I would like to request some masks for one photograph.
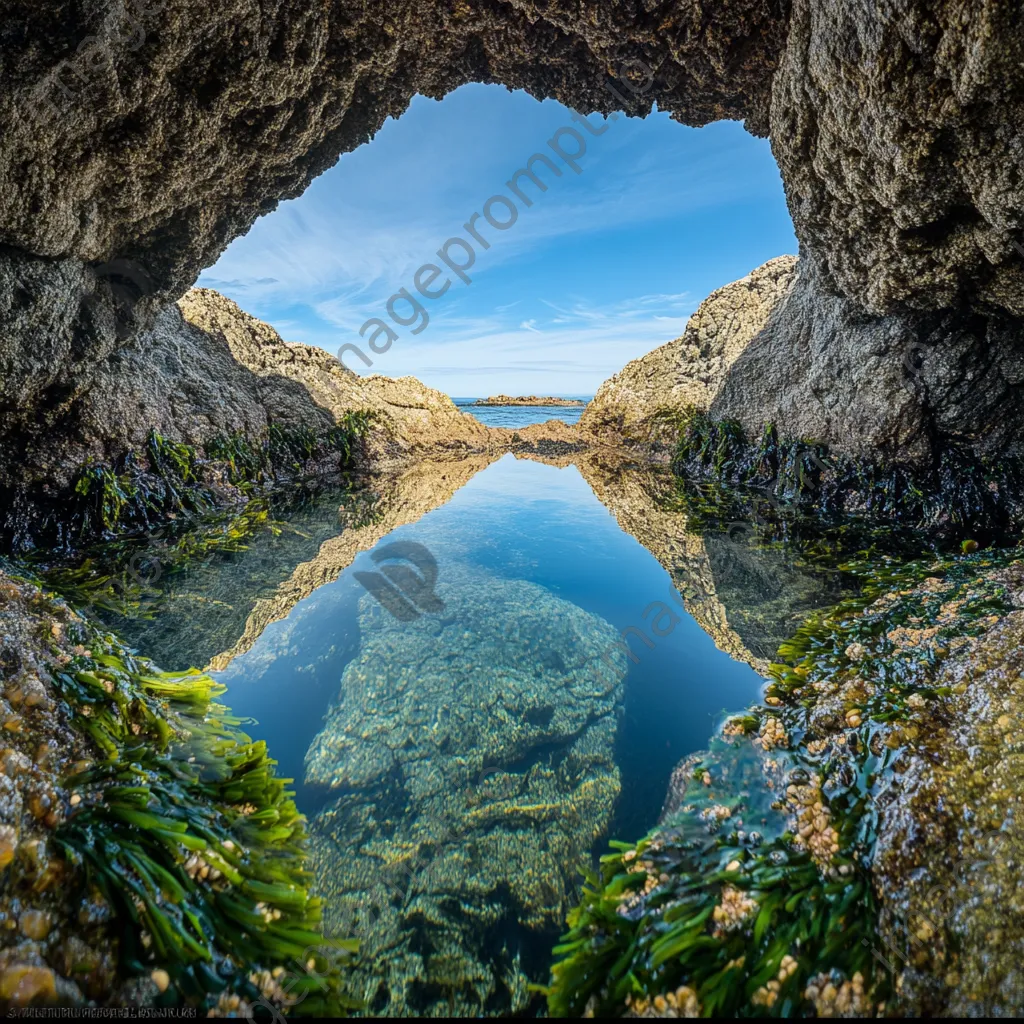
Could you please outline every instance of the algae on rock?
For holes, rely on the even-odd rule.
[[[226,708],[215,702],[224,688],[199,672],[163,673],[110,635],[27,581],[0,575],[0,675],[5,699],[20,709],[6,717],[11,747],[3,753],[6,802],[0,810],[0,858],[18,863],[7,873],[0,897],[7,920],[28,909],[21,936],[7,928],[0,939],[0,987],[15,1006],[42,1001],[81,1004],[84,996],[116,1005],[188,1006],[204,1010],[247,1009],[262,998],[279,1007],[290,1001],[276,981],[287,964],[306,963],[310,946],[321,942],[319,901],[308,894],[305,825],[262,742],[252,742]],[[290,996],[304,995],[302,1010],[314,1014],[339,1014],[348,1006],[335,965],[325,980],[298,978]]]
[[[707,755],[687,758],[674,773],[662,825],[637,844],[615,843],[569,918],[570,930],[557,949],[548,1006],[555,1015],[731,1015],[753,1012],[775,1015],[873,1015],[887,1012],[931,1013],[1019,1008],[1019,985],[1012,952],[1021,948],[1023,914],[1009,895],[1010,867],[1020,836],[1011,836],[992,865],[980,856],[995,844],[991,832],[1012,827],[1020,787],[1012,768],[1021,739],[1013,720],[1020,655],[1013,649],[1024,588],[1016,550],[905,562],[878,557],[845,566],[865,579],[863,593],[811,618],[779,652],[762,706],[728,721]],[[960,905],[938,921],[932,917],[935,884],[945,897],[956,871],[953,834],[978,853],[971,880],[955,880]],[[995,927],[1011,944],[999,957],[1000,995],[985,996],[980,981],[993,956],[984,943]],[[919,936],[919,948],[890,971],[879,966],[905,944],[907,928]],[[975,768],[991,765],[1001,783],[994,791]],[[937,751],[950,749],[953,773],[938,765]],[[969,993],[955,988],[961,976],[972,983]]]

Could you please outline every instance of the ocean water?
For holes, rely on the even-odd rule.
[[[471,406],[476,398],[457,397],[452,399],[463,412],[471,414],[486,426],[516,429],[552,419],[556,419],[569,424],[577,423],[586,406]],[[589,402],[593,396],[567,395],[554,397],[569,398]]]
[[[161,577],[159,601],[144,616],[111,624],[164,668],[205,667],[228,688],[223,700],[271,750],[309,820],[312,872],[323,903],[326,934],[358,937],[362,949],[351,983],[370,1014],[403,1015],[535,1013],[543,1003],[527,986],[546,982],[551,951],[579,894],[580,869],[606,850],[608,839],[639,837],[658,822],[673,768],[706,745],[724,717],[756,700],[765,681],[755,669],[808,609],[837,600],[829,579],[795,570],[778,551],[749,548],[733,537],[701,538],[657,494],[664,483],[649,472],[549,465],[507,455],[494,462],[422,463],[364,492],[326,492],[275,512],[277,523],[239,547]]]

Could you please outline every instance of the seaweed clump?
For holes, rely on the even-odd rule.
[[[272,423],[265,437],[252,440],[239,432],[213,437],[201,448],[173,441],[151,429],[144,450],[129,452],[112,464],[96,463],[81,467],[67,500],[59,501],[52,495],[38,496],[36,515],[13,531],[9,541],[13,547],[26,549],[38,544],[60,548],[76,547],[89,541],[149,530],[154,524],[178,515],[203,516],[228,502],[247,498],[305,472],[346,472],[353,468],[359,440],[368,433],[374,414],[367,411],[348,412],[328,430],[320,433],[308,427],[288,428]],[[8,529],[14,518],[9,515]]]
[[[684,413],[664,411],[660,418],[679,432],[671,463],[676,474],[755,488],[768,495],[823,514],[850,513],[872,519],[942,530],[958,538],[972,531],[986,531],[993,537],[1024,524],[1024,466],[1012,459],[979,459],[952,445],[946,447],[935,465],[925,470],[895,463],[863,461],[830,452],[826,445],[808,440],[779,441],[774,425],[767,426],[758,440],[749,439],[737,421],[715,419],[693,408]]]
[[[908,753],[942,713],[941,666],[1000,620],[1013,607],[1002,572],[1021,552],[1010,550],[899,563],[891,558],[843,565],[863,579],[862,593],[812,617],[780,651],[762,704],[727,721],[706,755],[689,758],[675,771],[661,824],[639,843],[618,843],[587,876],[581,903],[569,916],[570,929],[558,947],[547,994],[550,1013],[557,1016],[872,1015],[899,1012],[901,994],[879,930],[880,904],[873,872],[880,809],[892,800]]]
[[[54,692],[79,749],[46,802],[54,811],[48,848],[61,855],[63,897],[79,908],[78,920],[107,921],[106,947],[116,949],[117,986],[108,975],[99,996],[113,1004],[137,1000],[162,1006],[188,1005],[213,1013],[289,1008],[319,1016],[339,1015],[351,1004],[342,991],[341,959],[355,948],[351,942],[322,938],[319,901],[308,892],[311,879],[305,868],[306,826],[263,743],[253,743],[226,709],[215,701],[224,688],[200,672],[165,673],[56,601],[34,592],[32,618],[53,624],[42,632],[48,689]],[[42,994],[44,1002],[62,1001],[55,989]]]

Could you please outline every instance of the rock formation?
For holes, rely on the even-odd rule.
[[[528,396],[513,397],[502,394],[475,401],[470,405],[479,406],[530,406],[534,407],[553,406],[583,406],[587,404],[582,400],[559,398],[554,397]]]
[[[784,256],[773,259],[740,280],[720,288],[704,300],[688,322],[682,336],[627,364],[622,370],[603,384],[581,417],[580,430],[611,440],[646,443],[658,439],[659,416],[682,412],[689,408],[710,409],[735,361],[764,328],[773,310],[794,285],[797,263],[796,257]]]
[[[647,112],[654,103],[688,125],[733,117],[772,141],[801,248],[802,270],[790,301],[737,364],[717,408],[753,428],[769,417],[794,438],[810,429],[838,448],[929,461],[941,445],[956,444],[981,453],[1017,444],[1022,417],[1019,329],[1024,310],[1024,261],[1016,247],[1023,221],[1019,127],[1024,107],[1022,10],[1016,0],[735,0],[729,3],[538,2],[373,5],[354,0],[313,10],[296,0],[240,0],[196,10],[184,0],[130,0],[110,6],[90,0],[74,7],[11,3],[5,13],[0,118],[0,442],[23,461],[2,471],[8,486],[50,472],[68,441],[116,446],[124,410],[95,407],[116,422],[89,418],[87,395],[138,371],[140,332],[181,333],[169,306],[238,234],[374,133],[387,116],[399,116],[415,93],[438,97],[468,81],[497,82],[585,110]],[[203,400],[188,370],[167,357],[146,371],[153,381]],[[232,391],[211,413],[249,425],[260,415]],[[907,366],[922,365],[909,390],[901,390]]]
[[[368,594],[360,600],[361,649],[342,674],[340,691],[306,757],[306,781],[327,787],[330,801],[313,821],[312,867],[325,903],[325,926],[332,934],[361,934],[361,958],[352,982],[371,1012],[388,1016],[524,1012],[529,1003],[528,982],[544,979],[547,964],[535,953],[557,935],[576,888],[575,868],[607,828],[620,784],[613,751],[627,661],[621,651],[602,661],[618,635],[609,624],[533,583],[481,574],[480,568],[447,563],[436,588],[445,612],[401,623]],[[356,930],[353,921],[370,918]]]

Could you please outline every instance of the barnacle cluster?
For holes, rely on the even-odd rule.
[[[798,964],[795,958],[787,953],[782,958],[777,975],[755,991],[751,997],[751,1001],[753,1005],[770,1009],[776,1004],[783,986],[798,971]]]
[[[790,783],[786,790],[786,801],[794,820],[794,830],[798,836],[795,845],[808,849],[815,861],[823,871],[827,870],[833,856],[839,852],[839,836],[830,822],[831,812],[824,799],[820,786],[821,781],[818,776],[811,776],[808,782],[803,784]]]
[[[713,910],[712,917],[715,927],[715,933],[720,934],[741,927],[757,910],[758,903],[742,891],[730,885],[722,887],[719,904]]]
[[[625,1016],[630,1017],[685,1018],[699,1018],[701,1014],[700,1002],[694,989],[684,985],[662,995],[656,995],[653,999],[639,998],[635,1000],[628,996],[626,1002],[628,1010]]]
[[[812,1002],[817,1016],[825,1018],[848,1017],[861,1017],[872,1014],[873,1007],[869,996],[865,989],[865,979],[861,972],[857,972],[847,981],[835,972],[817,974],[809,980],[804,992],[805,998]]]
[[[775,747],[785,748],[789,742],[785,729],[780,718],[770,715],[765,717],[759,730],[758,738],[755,742],[759,743],[764,750],[769,750]]]

